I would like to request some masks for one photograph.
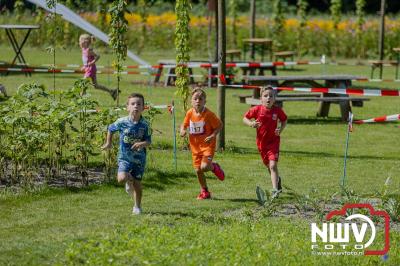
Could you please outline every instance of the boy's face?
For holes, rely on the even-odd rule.
[[[200,92],[196,92],[196,93],[192,95],[191,104],[192,102],[192,107],[198,111],[200,111],[204,108],[206,101],[206,97]]]
[[[128,101],[127,106],[127,110],[131,116],[136,116],[141,115],[144,109],[144,105],[141,98],[137,97],[133,97],[135,98],[129,98]]]
[[[269,108],[271,108],[273,105],[275,101],[274,95],[272,90],[267,90],[263,92],[261,96],[261,104],[266,107]]]

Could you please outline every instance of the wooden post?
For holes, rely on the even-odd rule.
[[[215,48],[216,46],[215,53],[214,62],[218,62],[218,57],[219,51],[218,53],[219,41],[219,15],[218,4],[219,0],[212,0],[214,1],[215,9],[215,30],[216,28],[215,35]],[[212,71],[212,68],[211,69]]]
[[[225,0],[218,0],[218,17],[219,15],[218,22],[218,56],[219,54],[218,61],[218,77],[217,100],[217,115],[221,120],[224,126],[218,136],[217,143],[217,149],[222,151],[225,147],[225,87],[220,85],[225,85],[220,81],[222,76],[225,81],[226,67],[226,31],[225,4]]]
[[[381,0],[380,20],[380,26],[379,45],[379,60],[382,61],[384,57],[384,44],[385,26],[385,0]],[[383,70],[383,64],[384,63],[380,64],[380,77],[382,80]]]
[[[251,0],[250,9],[250,38],[255,38],[256,19],[256,7],[255,0]],[[253,61],[255,60],[255,46],[254,44],[250,44],[251,54],[251,56],[250,56]]]

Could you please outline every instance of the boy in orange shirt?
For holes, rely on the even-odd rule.
[[[218,163],[212,162],[215,150],[216,142],[216,136],[221,130],[223,125],[219,118],[205,106],[206,100],[206,92],[200,88],[195,88],[192,92],[191,102],[192,108],[188,110],[184,119],[183,123],[180,127],[180,133],[181,137],[185,136],[187,132],[186,129],[189,128],[189,139],[192,155],[193,165],[195,170],[201,187],[201,191],[197,198],[201,200],[211,198],[211,194],[208,189],[204,173],[208,171],[212,171],[216,175],[219,180],[223,181],[225,176],[223,171]]]

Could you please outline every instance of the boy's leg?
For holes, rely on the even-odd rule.
[[[127,181],[131,183],[129,184],[132,185],[135,193],[133,194],[135,194],[133,199],[135,203],[135,207],[139,208],[140,210],[141,206],[142,192],[142,188],[141,181],[134,179],[132,180]]]
[[[203,172],[212,171],[216,176],[219,180],[223,181],[225,177],[224,171],[222,169],[218,163],[213,162],[213,152],[210,152],[210,155],[204,155],[201,162],[201,169]]]
[[[273,189],[278,190],[278,177],[279,177],[277,165],[277,161],[271,160],[269,163],[269,169],[271,176],[271,180],[273,188]]]
[[[117,179],[119,183],[126,182],[130,179],[132,178],[129,172],[120,172],[119,170],[117,177]]]
[[[203,170],[200,168],[198,169],[196,169],[196,174],[200,185],[202,189],[208,190],[207,189],[207,184],[204,174]]]

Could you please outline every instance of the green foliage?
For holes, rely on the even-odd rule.
[[[175,72],[177,76],[175,84],[177,88],[176,92],[181,98],[183,102],[183,106],[184,110],[188,110],[188,101],[190,93],[189,88],[189,71],[186,65],[190,60],[190,35],[189,24],[190,20],[189,11],[191,7],[189,0],[177,0],[176,3],[175,10],[177,18],[175,33],[175,38],[176,60],[177,66]]]
[[[113,65],[117,72],[117,88],[119,92],[121,75],[120,73],[122,70],[123,65],[122,65],[126,58],[127,52],[127,43],[126,34],[128,30],[128,23],[124,15],[129,12],[127,8],[127,0],[116,0],[110,5],[109,12],[111,17],[110,26],[111,31],[109,35],[110,37],[110,45],[114,51],[117,58],[117,61],[113,63]],[[119,94],[118,92],[117,100],[117,107],[119,103]]]
[[[148,16],[147,5],[147,1],[145,0],[138,0],[138,1],[137,5],[141,22],[141,32],[139,42],[137,49],[137,52],[140,54],[145,46],[147,42],[147,29],[146,24]]]
[[[283,9],[282,0],[274,0],[273,5],[273,12],[272,16],[273,24],[273,29],[272,29],[274,40],[276,40],[277,41],[273,43],[278,47],[281,47],[282,43],[281,37],[284,31],[285,17]]]
[[[231,29],[233,41],[233,47],[237,47],[238,30],[237,27],[236,23],[238,15],[238,9],[237,0],[230,0],[228,8],[230,17],[232,18],[232,22]]]
[[[17,20],[20,20],[21,19],[23,15],[25,10],[24,9],[24,4],[22,0],[17,0],[16,2],[15,0],[14,7],[14,11],[16,14]]]
[[[297,38],[297,50],[300,57],[301,57],[306,53],[307,53],[306,49],[304,49],[303,45],[305,32],[307,23],[307,13],[306,13],[308,5],[308,0],[298,0],[297,5],[297,15],[300,21],[300,24],[298,29]]]
[[[363,37],[364,33],[363,30],[363,26],[365,22],[365,13],[364,9],[366,4],[366,0],[357,0],[356,3],[356,17],[357,15],[356,24],[356,38],[357,42],[356,45],[357,49],[356,54],[357,52],[357,58],[359,59],[361,54],[363,53],[362,48],[363,50]]]
[[[52,9],[56,7],[57,1],[58,0],[46,0],[46,4],[49,9]]]
[[[384,185],[382,192],[378,193],[377,194],[377,195],[381,200],[379,207],[383,209],[389,214],[391,221],[395,222],[399,222],[400,220],[400,198],[399,191],[397,188],[395,191],[391,191],[390,188],[392,184],[391,183],[391,177],[388,177]]]
[[[332,50],[333,60],[336,60],[337,53],[338,47],[337,36],[338,38],[338,26],[340,22],[342,15],[341,11],[342,5],[342,0],[332,0],[331,3],[330,9],[331,13],[331,17],[333,21],[333,27],[332,36],[333,46],[332,44],[333,49]]]
[[[88,79],[77,80],[73,88],[67,91],[60,91],[50,94],[40,85],[34,83],[21,85],[18,89],[16,94],[10,98],[6,105],[1,106],[0,111],[1,116],[0,121],[1,129],[0,154],[2,158],[0,162],[1,172],[5,173],[3,177],[6,181],[9,177],[12,182],[29,185],[33,185],[34,176],[42,176],[46,173],[47,182],[54,177],[59,177],[62,170],[69,164],[73,163],[80,174],[84,185],[88,185],[87,174],[89,156],[96,156],[98,148],[103,140],[104,127],[115,120],[116,114],[108,110],[101,112],[96,112],[97,102],[91,99],[89,94],[81,94],[89,86]],[[109,156],[114,158],[117,151],[113,151]],[[8,175],[8,166],[10,162],[12,170]]]

